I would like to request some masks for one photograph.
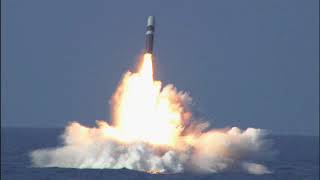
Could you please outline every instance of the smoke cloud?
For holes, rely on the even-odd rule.
[[[191,115],[182,110],[180,110],[182,114],[188,114],[188,119],[183,126],[177,139],[175,146],[169,145],[153,144],[149,142],[136,140],[131,141],[127,141],[117,138],[116,128],[103,121],[97,121],[97,127],[86,127],[76,122],[72,122],[67,126],[63,135],[61,135],[62,143],[60,147],[36,150],[30,153],[31,159],[34,167],[50,167],[73,168],[94,168],[98,169],[107,168],[125,168],[148,172],[167,173],[176,173],[189,171],[204,173],[215,173],[225,171],[244,171],[253,174],[259,174],[272,173],[269,169],[259,162],[271,158],[273,154],[271,147],[272,143],[267,137],[267,132],[261,129],[249,128],[242,130],[236,127],[224,129],[214,129],[208,130],[208,123],[200,123],[189,117]],[[178,92],[172,85],[168,85],[160,92],[161,96],[168,96],[170,101],[174,104],[178,104],[179,109],[190,109],[191,98],[186,93]],[[115,93],[119,98],[119,93],[123,90],[119,90]],[[147,127],[138,127],[142,129]]]
[[[126,72],[111,100],[112,118],[112,126],[104,121],[97,121],[97,127],[86,127],[76,122],[69,123],[61,137],[62,141],[62,146],[56,148],[35,150],[30,155],[34,167],[87,168],[125,168],[154,173],[176,173],[188,171],[203,173],[215,173],[223,171],[244,171],[254,174],[272,173],[267,167],[259,162],[272,157],[271,141],[266,138],[267,134],[265,130],[250,128],[243,130],[236,127],[221,129],[209,129],[209,124],[194,117],[191,110],[192,100],[187,93],[179,91],[172,85],[168,85],[162,88],[161,82],[153,80],[152,54],[145,54],[140,69],[137,73]]]

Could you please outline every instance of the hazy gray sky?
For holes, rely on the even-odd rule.
[[[250,127],[264,128],[278,134],[319,134],[319,128],[319,2],[315,0],[267,0],[263,1],[243,0],[162,1],[70,0],[3,0],[2,6],[2,126],[63,127],[71,120],[76,120],[84,124],[93,125],[96,119],[109,119],[109,108],[108,101],[125,71],[134,66],[143,49],[146,17],[155,14],[157,23],[156,27],[155,48],[157,78],[166,83],[173,83],[178,89],[190,92],[198,112],[215,127],[236,126],[243,128]]]

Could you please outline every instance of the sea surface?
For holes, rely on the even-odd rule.
[[[272,174],[260,175],[255,175],[244,173],[234,173],[228,172],[208,174],[194,174],[190,173],[170,174],[151,174],[125,169],[88,169],[54,168],[33,168],[30,161],[29,154],[32,150],[51,147],[56,147],[61,144],[59,137],[63,132],[63,129],[45,128],[1,128],[1,179],[4,180],[77,180],[97,180],[101,179],[132,180],[157,179],[171,180],[176,179],[192,180],[194,179],[205,180],[209,179],[226,180],[249,180],[254,179],[273,180],[319,180],[319,136],[269,136],[274,142],[274,149],[278,151],[277,156],[272,160],[266,161],[264,164],[274,172]]]

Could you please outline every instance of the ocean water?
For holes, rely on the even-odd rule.
[[[169,180],[174,179],[182,179],[187,180],[196,179],[205,180],[209,179],[230,180],[249,180],[253,179],[274,180],[319,180],[319,137],[311,136],[271,136],[274,142],[274,148],[278,153],[273,160],[266,161],[265,163],[273,172],[272,174],[260,175],[255,175],[244,173],[234,173],[228,172],[208,174],[194,174],[190,173],[172,174],[151,174],[125,169],[79,169],[57,168],[33,168],[30,161],[29,154],[32,150],[57,146],[61,143],[59,137],[63,133],[63,129],[45,128],[1,128],[1,179],[6,180],[57,180],[61,179],[66,180],[94,180],[105,179],[128,180],[161,179]]]

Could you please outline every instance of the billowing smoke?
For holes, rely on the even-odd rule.
[[[190,106],[192,98],[187,94],[176,90],[172,84],[161,88],[161,82],[152,80],[152,60],[145,56],[145,60],[139,72],[135,73],[127,73],[120,84],[112,99],[112,126],[104,121],[97,121],[97,127],[86,127],[76,122],[69,123],[62,137],[63,143],[61,147],[36,150],[30,153],[33,166],[40,167],[85,168],[125,168],[154,173],[176,173],[189,171],[194,172],[213,173],[225,171],[244,171],[254,174],[272,173],[266,166],[260,163],[272,157],[273,153],[271,147],[272,143],[267,137],[266,131],[261,129],[249,128],[242,130],[236,127],[221,129],[208,129],[208,123],[199,121],[192,115]]]
[[[219,131],[214,130],[201,134],[194,145],[188,147],[182,151],[168,148],[160,149],[153,145],[141,142],[136,142],[128,144],[124,144],[112,139],[105,138],[103,134],[105,122],[99,122],[100,128],[91,128],[85,127],[76,122],[72,122],[66,129],[63,135],[64,145],[58,148],[35,150],[31,154],[33,164],[37,167],[53,167],[76,168],[95,168],[99,169],[106,168],[125,168],[151,172],[181,172],[186,171],[205,172],[219,172],[227,170],[235,170],[242,169],[250,173],[257,174],[271,173],[264,165],[253,162],[256,160],[262,160],[271,156],[272,152],[270,149],[270,142],[264,139],[265,134],[264,130],[249,128],[242,132],[237,126],[227,130]]]
[[[186,129],[186,134],[189,131],[195,132],[196,139],[193,139],[189,144],[178,147],[171,147],[159,146],[144,142],[138,142],[124,143],[106,135],[107,129],[112,127],[103,121],[97,121],[98,127],[88,128],[76,122],[72,122],[66,129],[62,137],[64,146],[56,148],[36,150],[31,153],[33,165],[37,167],[53,167],[76,168],[125,168],[149,172],[174,173],[186,171],[205,172],[219,172],[227,170],[235,170],[242,169],[250,173],[257,174],[262,174],[271,172],[268,168],[260,164],[254,162],[270,158],[273,153],[271,149],[271,141],[265,138],[267,134],[264,130],[260,129],[249,128],[243,131],[236,127],[228,129],[216,130],[207,131],[203,130],[207,125],[203,123],[193,126],[189,125],[190,130]],[[171,87],[166,89],[174,90]]]

